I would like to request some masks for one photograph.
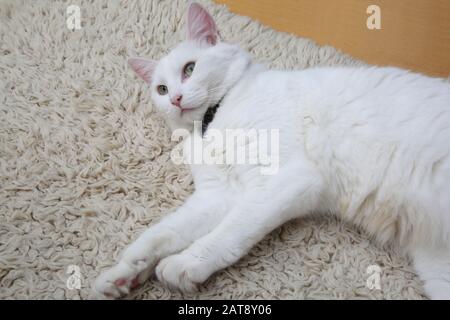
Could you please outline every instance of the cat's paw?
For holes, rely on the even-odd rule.
[[[127,250],[123,257],[117,265],[102,273],[95,281],[92,289],[90,298],[95,299],[116,299],[128,294],[129,294],[130,290],[145,282],[154,271],[153,264],[150,263],[150,258],[137,254],[131,250]]]
[[[129,293],[131,288],[138,285],[138,274],[135,268],[133,268],[124,261],[122,260],[115,266],[104,272],[95,280],[91,293],[90,298],[93,299],[114,299],[119,298]]]
[[[194,292],[198,290],[198,285],[205,281],[209,275],[206,270],[204,264],[197,258],[184,253],[174,255],[170,256],[160,261],[156,268],[155,272],[158,279],[163,283],[172,288],[178,289],[185,292]]]

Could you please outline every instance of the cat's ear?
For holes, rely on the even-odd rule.
[[[150,83],[157,63],[155,60],[144,59],[142,58],[130,58],[129,60],[128,58],[128,63],[137,75],[150,85]]]
[[[214,21],[210,14],[206,11],[203,7],[196,3],[192,3],[189,7],[187,17],[187,39],[189,40],[204,41],[211,45],[215,45],[218,40],[218,34],[216,26]]]

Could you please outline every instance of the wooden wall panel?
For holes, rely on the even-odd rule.
[[[376,65],[393,65],[433,75],[446,77],[450,75],[450,0],[216,0],[216,2],[228,5],[232,12],[251,17],[278,30],[292,33],[312,39],[321,44],[327,44],[335,47],[355,57]],[[366,23],[368,16],[367,9],[368,5],[378,5],[381,10],[381,30],[369,30]]]

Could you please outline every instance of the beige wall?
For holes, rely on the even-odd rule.
[[[292,33],[312,39],[321,44],[328,44],[340,49],[345,52],[373,64],[384,65],[393,65],[426,73],[446,77],[450,75],[450,0],[216,0],[216,2],[228,5],[233,12],[251,17],[278,30]],[[369,16],[366,12],[368,5],[378,5],[381,10],[381,30],[369,30],[365,24]]]

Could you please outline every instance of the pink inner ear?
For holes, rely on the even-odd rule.
[[[215,23],[213,19],[207,11],[197,3],[194,3],[189,6],[187,21],[187,38],[190,40],[205,41],[211,45],[215,45],[217,41],[218,36],[217,29]]]
[[[131,58],[127,61],[136,74],[149,84],[150,84],[156,65],[156,61],[152,60],[145,59],[139,58]]]

